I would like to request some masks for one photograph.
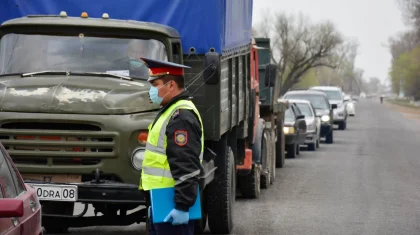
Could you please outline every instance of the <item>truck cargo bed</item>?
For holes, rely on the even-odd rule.
[[[192,84],[187,89],[193,93],[194,102],[199,110],[203,119],[205,130],[205,140],[218,140],[222,135],[235,126],[241,127],[238,134],[238,138],[243,138],[247,136],[248,120],[250,100],[249,102],[250,88],[249,53],[245,53],[234,57],[222,59],[221,64],[221,74],[220,83],[216,85],[209,85],[205,84],[201,72],[205,69],[203,64],[204,56],[184,56],[184,64],[193,68],[185,70],[186,85]],[[198,75],[200,77],[192,83],[193,78],[197,78]]]
[[[103,13],[108,13],[111,19],[133,20],[159,23],[165,25],[173,27],[180,33],[182,40],[183,54],[189,54],[191,47],[195,48],[195,53],[202,54],[208,52],[210,48],[214,48],[216,52],[226,54],[239,47],[250,43],[252,34],[252,12],[253,0],[213,0],[209,1],[191,0],[126,0],[122,1],[112,0],[22,0],[2,0],[2,6],[0,9],[0,23],[10,19],[31,15],[57,15],[62,11],[66,11],[69,16],[79,17],[82,12],[87,12],[89,17],[100,18]]]

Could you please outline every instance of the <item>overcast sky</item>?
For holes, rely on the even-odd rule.
[[[375,76],[381,79],[387,79],[391,58],[388,48],[386,46],[388,38],[405,29],[400,10],[397,5],[396,0],[288,0],[254,0],[254,5],[253,20],[254,24],[261,21],[262,16],[268,7],[274,12],[285,11],[291,13],[305,13],[314,22],[322,20],[330,20],[335,23],[341,33],[348,37],[356,37],[360,44],[359,49],[359,53],[356,59],[356,66],[365,70],[364,77],[367,78]]]

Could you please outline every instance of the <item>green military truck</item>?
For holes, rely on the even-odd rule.
[[[260,77],[267,77],[267,80],[260,81],[259,85],[260,89],[259,95],[260,105],[260,114],[267,122],[266,128],[271,132],[271,136],[275,137],[276,141],[274,150],[276,158],[275,165],[278,168],[282,168],[285,163],[285,142],[283,130],[284,120],[284,112],[288,107],[287,102],[279,101],[278,99],[282,81],[277,78],[277,65],[270,63],[272,54],[271,51],[270,38],[255,38],[255,41],[258,48],[259,62],[258,70],[259,70]]]

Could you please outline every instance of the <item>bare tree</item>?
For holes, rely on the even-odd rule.
[[[298,83],[304,74],[313,68],[324,66],[333,68],[337,68],[337,58],[339,57],[337,49],[342,42],[342,37],[337,31],[332,23],[328,22],[313,24],[302,13],[297,16],[280,13],[274,16],[274,20],[270,20],[269,12],[265,13],[266,18],[259,26],[259,34],[266,37],[271,37],[272,45],[272,61],[278,65],[278,83],[282,82],[282,87],[276,86],[275,95],[283,94],[297,83]]]
[[[419,26],[420,24],[420,0],[396,0],[399,5],[401,10],[402,10],[403,16],[406,23],[411,23],[411,24]]]

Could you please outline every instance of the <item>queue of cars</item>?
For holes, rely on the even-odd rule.
[[[328,86],[316,86],[308,89],[300,90],[290,90],[279,99],[283,100],[287,100],[289,104],[285,114],[284,131],[286,142],[286,157],[291,158],[295,158],[300,152],[300,145],[307,145],[307,149],[314,152],[319,146],[322,137],[325,139],[325,143],[330,144],[334,143],[334,125],[338,125],[338,129],[343,130],[347,129],[347,120],[348,116],[355,116],[355,102],[350,95],[345,94],[340,87]]]

